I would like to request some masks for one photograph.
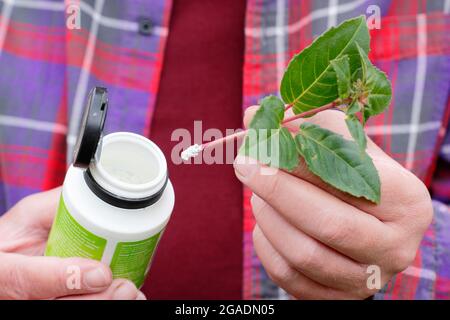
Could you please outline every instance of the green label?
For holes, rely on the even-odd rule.
[[[57,214],[50,233],[45,253],[46,256],[70,257],[81,257],[100,261],[106,248],[107,240],[97,236],[84,228],[71,216],[66,207],[62,197],[61,197]],[[121,242],[117,243],[110,265],[114,278],[124,278],[134,282],[138,288],[144,283],[145,277],[153,255],[162,231],[157,234],[145,240],[134,242]]]
[[[121,242],[117,244],[110,266],[111,269],[115,278],[125,278],[134,282],[138,288],[141,287],[144,282],[146,274],[161,233],[160,231],[159,233],[145,240],[134,242]]]
[[[58,211],[51,231],[49,237],[45,253],[46,256],[71,257],[78,257],[101,260],[107,241],[104,239],[95,235],[84,228],[69,214],[61,195]]]

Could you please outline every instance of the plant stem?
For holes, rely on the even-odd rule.
[[[337,100],[332,102],[321,107],[310,110],[304,112],[288,118],[283,120],[282,123],[283,124],[293,121],[297,119],[303,118],[314,115],[322,111],[323,111],[334,108],[334,107],[338,106]]]
[[[282,125],[298,119],[310,116],[326,110],[334,108],[338,106],[338,102],[337,100],[330,103],[315,109],[309,110],[291,117],[287,118],[282,121]],[[246,135],[249,129],[241,131],[213,141],[200,145],[202,151],[207,148],[211,148],[219,144],[226,143],[232,140],[237,139]],[[286,105],[285,111],[291,108],[293,105]]]
[[[285,111],[286,111],[293,107],[293,104],[290,104],[285,107]]]
[[[226,136],[223,138],[217,139],[207,143],[201,145],[201,150],[203,151],[204,149],[213,147],[219,144],[226,143],[229,141],[243,137],[247,134],[248,130],[247,128],[247,130],[243,130],[230,135]]]

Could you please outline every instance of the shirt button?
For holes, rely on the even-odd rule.
[[[150,18],[139,18],[138,22],[139,28],[139,33],[143,35],[148,36],[152,34],[153,24]]]

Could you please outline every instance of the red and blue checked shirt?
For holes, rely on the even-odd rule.
[[[61,0],[0,0],[0,213],[4,212],[24,196],[60,185],[62,181],[77,132],[86,94],[93,85],[108,86],[111,104],[106,131],[131,131],[148,136],[160,78],[172,4],[172,0],[107,0],[71,1],[80,7],[82,29],[66,28],[66,4]],[[380,28],[371,31],[371,60],[389,75],[393,86],[393,100],[388,112],[370,120],[367,129],[371,138],[391,156],[427,183],[434,198],[434,220],[426,233],[413,265],[393,278],[377,297],[383,299],[450,299],[450,132],[449,128],[450,106],[450,0],[248,0],[246,9],[244,83],[244,107],[256,104],[259,99],[268,94],[276,94],[282,73],[289,59],[329,27],[351,17],[373,12],[373,4],[379,7],[382,18]],[[243,298],[283,298],[287,295],[270,281],[253,250],[251,233],[254,223],[249,202],[250,192],[246,189],[244,198],[243,245],[244,256],[243,269],[244,279]],[[153,27],[147,35],[143,33],[139,18],[144,14],[151,20]]]

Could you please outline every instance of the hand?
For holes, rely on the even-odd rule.
[[[311,299],[364,299],[376,293],[378,289],[369,289],[367,282],[369,275],[367,267],[373,265],[380,267],[382,288],[392,276],[408,267],[412,262],[424,233],[432,219],[432,207],[429,192],[421,181],[388,156],[369,139],[367,151],[373,160],[381,178],[381,203],[377,205],[341,192],[326,184],[321,179],[309,172],[304,161],[291,173],[280,170],[271,175],[264,175],[260,173],[261,166],[247,158],[238,157],[234,164],[236,176],[255,193],[251,200],[256,223],[253,234],[254,247],[269,276],[281,287],[296,298]],[[327,111],[305,120],[301,120],[288,124],[292,129],[297,128],[302,121],[308,121],[342,134],[349,140],[351,137],[342,119],[344,114],[337,111]],[[247,126],[258,107],[252,107],[246,113],[244,122]]]
[[[0,299],[111,299],[126,300],[145,299],[144,295],[129,280],[112,280],[112,274],[108,267],[97,261],[79,258],[68,258],[42,257],[48,236],[56,211],[61,190],[59,188],[50,191],[37,194],[24,198],[0,218]],[[73,289],[67,285],[67,281],[74,267],[79,268],[81,277],[80,289]]]

